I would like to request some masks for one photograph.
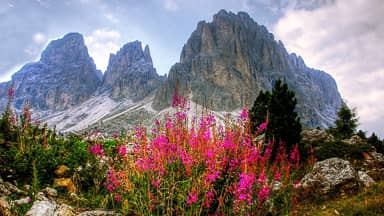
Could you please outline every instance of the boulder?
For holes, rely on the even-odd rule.
[[[11,213],[11,207],[6,198],[7,197],[1,197],[0,200],[0,215],[5,216],[9,216],[13,215]]]
[[[30,210],[27,212],[25,216],[54,216],[55,210],[57,206],[56,203],[55,203],[51,201],[35,201],[32,206]]]
[[[56,189],[48,187],[47,187],[42,191],[49,197],[57,197],[58,195],[58,193]]]
[[[315,146],[318,144],[322,143],[326,143],[334,141],[334,137],[332,135],[327,133],[326,131],[318,129],[307,129],[309,130],[304,130],[301,132],[302,142],[310,145]]]
[[[66,204],[61,204],[56,210],[54,213],[54,216],[75,216],[74,209],[70,206]]]
[[[43,192],[38,192],[35,197],[37,199],[35,200],[44,201],[48,201],[48,199]]]
[[[301,186],[304,191],[310,191],[314,194],[326,195],[330,195],[334,193],[343,193],[347,192],[352,191],[358,188],[357,179],[357,173],[349,161],[344,160],[339,158],[332,158],[322,161],[316,162],[311,172],[305,175],[303,179],[300,182]]]
[[[370,187],[376,183],[366,172],[362,171],[358,171],[358,179],[360,183],[366,187]]]
[[[32,202],[32,199],[30,197],[26,197],[21,199],[15,200],[11,203],[21,206],[22,205],[24,205]]]

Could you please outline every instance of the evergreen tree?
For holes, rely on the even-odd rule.
[[[301,127],[300,120],[297,113],[294,111],[297,103],[294,92],[290,91],[287,84],[283,84],[281,80],[276,80],[272,93],[266,92],[267,93],[261,92],[260,93],[250,111],[251,129],[254,131],[261,123],[266,121],[268,115],[268,123],[266,131],[266,136],[268,140],[274,139],[275,143],[273,151],[275,153],[280,142],[284,142],[288,152],[292,151],[295,145],[300,143],[300,139]],[[302,149],[299,150],[303,153]]]
[[[328,131],[337,138],[340,139],[346,139],[351,137],[356,131],[356,129],[358,125],[358,119],[357,119],[355,111],[350,109],[346,106],[342,106],[338,113],[337,112],[338,118],[335,122],[335,127],[331,127]]]
[[[269,91],[263,92],[261,90],[255,101],[252,108],[251,108],[249,112],[251,125],[250,124],[251,130],[252,131],[256,131],[259,126],[266,121],[267,116],[267,112],[270,101],[271,95]]]
[[[372,133],[372,134],[367,140],[368,143],[375,147],[376,151],[380,153],[384,153],[384,144],[378,137],[375,133]]]

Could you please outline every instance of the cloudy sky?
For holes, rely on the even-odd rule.
[[[384,24],[383,20],[384,0],[0,0],[0,81],[5,81],[25,63],[38,60],[41,52],[50,40],[59,38],[69,32],[79,32],[83,34],[90,53],[99,69],[104,71],[108,62],[109,53],[115,53],[121,46],[130,41],[139,40],[150,46],[153,60],[159,74],[165,74],[174,63],[178,61],[182,47],[200,20],[211,21],[214,14],[223,8],[234,12],[243,11],[248,12],[255,21],[266,26],[274,34],[277,39],[281,40],[289,51],[297,53],[302,56],[308,66],[328,72],[335,78],[342,96],[350,107],[356,107],[360,123],[360,128],[366,131],[376,131],[384,139],[384,99],[384,60]]]

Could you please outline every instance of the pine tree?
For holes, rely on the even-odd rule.
[[[338,118],[335,122],[335,127],[331,127],[328,131],[337,138],[340,139],[346,139],[351,137],[356,131],[356,129],[358,125],[358,119],[357,119],[355,111],[350,109],[346,106],[342,106],[338,113],[337,112]]]
[[[268,123],[266,131],[266,139],[275,141],[274,152],[276,152],[280,142],[284,143],[289,153],[292,150],[296,144],[299,144],[300,140],[301,127],[300,120],[297,113],[294,111],[297,103],[294,92],[290,91],[287,84],[282,84],[282,80],[277,80],[271,93],[261,91],[256,99],[254,104],[250,111],[251,130],[255,131],[260,124],[266,121],[268,115]],[[303,153],[302,149],[299,150]]]
[[[367,140],[368,143],[375,147],[376,151],[380,153],[384,153],[384,144],[378,137],[375,133],[372,133],[372,134]]]
[[[253,105],[249,112],[250,116],[251,127],[251,131],[256,131],[259,126],[266,121],[267,116],[267,112],[270,101],[271,95],[269,91],[263,92],[261,90]]]

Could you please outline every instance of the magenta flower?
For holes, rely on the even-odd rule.
[[[159,188],[160,184],[160,180],[152,180],[151,183],[152,185],[158,188]]]
[[[270,190],[268,186],[264,186],[259,192],[258,195],[258,199],[261,203],[262,202],[266,201],[269,197]]]
[[[88,148],[88,152],[89,150],[93,155],[98,156],[103,156],[104,154],[104,152],[102,148],[101,144],[97,144],[93,146],[89,146]]]
[[[265,122],[264,122],[260,124],[257,130],[260,132],[264,131],[267,127],[267,123]]]
[[[276,172],[274,175],[274,180],[276,181],[280,181],[281,179],[281,173],[280,172]]]
[[[127,150],[126,146],[122,145],[117,147],[118,152],[121,156],[125,156],[127,154]]]
[[[239,116],[239,119],[242,120],[247,120],[249,117],[248,110],[245,108],[243,108]]]
[[[266,175],[264,173],[260,173],[259,177],[258,178],[257,182],[261,184],[265,184],[266,182]]]
[[[198,197],[199,196],[195,193],[190,192],[188,195],[187,199],[187,203],[188,205],[192,205],[192,204],[197,202]]]
[[[121,200],[120,196],[116,194],[115,196],[114,194],[114,199],[118,202],[122,201]]]

